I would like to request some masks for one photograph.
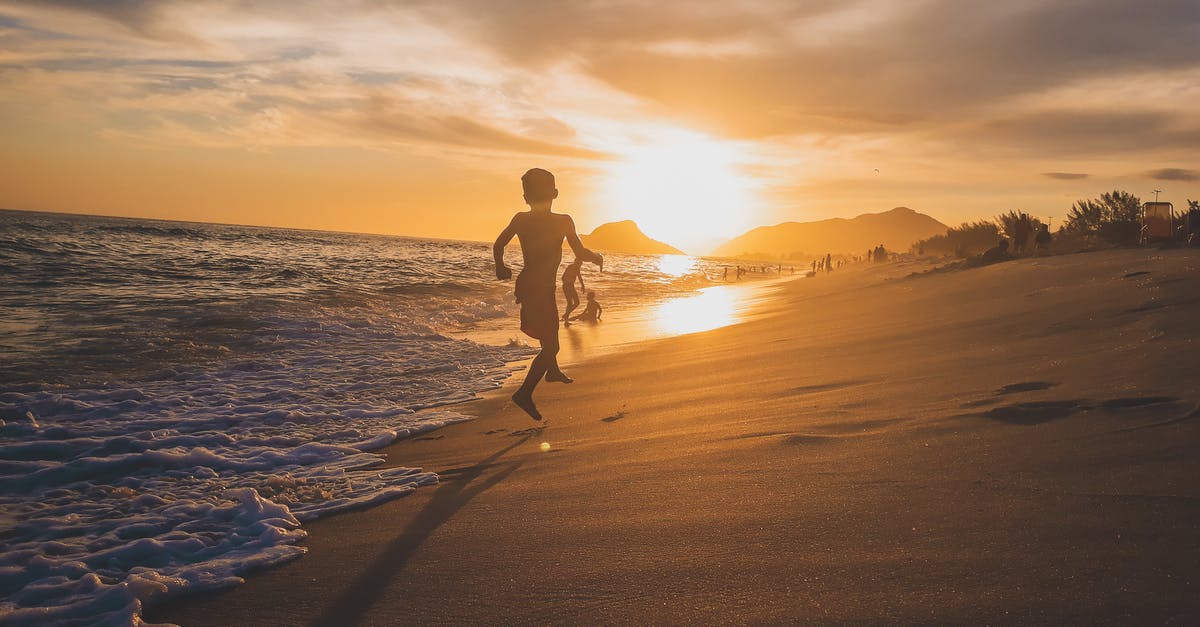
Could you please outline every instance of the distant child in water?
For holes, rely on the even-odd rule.
[[[565,238],[578,259],[602,264],[602,256],[583,247],[570,215],[551,213],[551,207],[558,194],[553,175],[548,171],[536,168],[528,171],[522,176],[524,199],[531,209],[516,214],[494,243],[493,250],[497,279],[504,280],[511,278],[512,273],[503,260],[505,246],[515,237],[519,238],[524,265],[516,281],[515,295],[520,307],[520,325],[523,332],[540,341],[541,349],[531,364],[524,382],[512,396],[513,402],[537,421],[543,419],[532,399],[532,391],[542,379],[553,382],[572,383],[571,379],[561,371],[557,362],[559,325],[555,280],[562,257],[562,244]]]
[[[601,318],[603,309],[596,299],[595,291],[587,291],[587,303],[584,311],[580,314],[571,319],[574,320],[580,320],[588,322],[598,322]]]
[[[586,287],[581,272],[583,261],[580,257],[567,266],[562,275],[562,288],[566,301],[566,309],[562,317],[563,322],[569,321],[571,312],[580,304],[579,295],[575,288],[576,281],[578,281],[580,290],[586,291]]]

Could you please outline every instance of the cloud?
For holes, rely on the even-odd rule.
[[[190,42],[198,42],[184,25],[174,23],[167,17],[174,2],[157,2],[153,0],[15,0],[15,4],[23,4],[38,10],[63,11],[88,16],[92,16],[118,25],[133,34],[146,39],[165,41]]]
[[[1151,163],[1184,163],[1200,142],[1200,115],[1191,109],[1200,68],[1193,41],[1200,22],[1193,0],[1160,0],[1150,12],[1135,0],[1019,0],[986,4],[941,0],[900,3],[887,0],[761,0],[666,3],[647,0],[530,0],[503,7],[489,0],[212,1],[150,0],[19,0],[0,11],[0,25],[15,24],[39,36],[6,33],[5,98],[24,97],[58,80],[71,99],[88,93],[88,114],[109,119],[103,127],[133,134],[172,131],[160,139],[207,137],[228,142],[443,146],[459,151],[538,153],[577,159],[608,159],[605,149],[640,132],[633,125],[684,126],[726,138],[756,140],[761,145],[804,148],[790,154],[833,154],[846,168],[904,158],[1023,157],[1047,160],[1027,171],[1055,168],[1055,158],[1070,157],[1077,167],[1099,173],[1080,158],[1162,151]],[[1139,89],[1152,79],[1163,88],[1148,96]],[[71,38],[59,42],[41,36],[57,30]]]
[[[440,11],[455,12],[453,23],[517,63],[537,67],[568,60],[613,87],[657,104],[662,114],[684,119],[729,136],[751,138],[810,133],[849,134],[903,132],[913,127],[936,128],[947,123],[989,116],[1005,101],[1076,81],[1198,65],[1193,39],[1200,17],[1192,0],[1166,0],[1149,12],[1136,0],[1046,2],[1029,0],[983,5],[950,0],[904,4],[876,2],[756,3],[702,3],[697,11],[668,3],[567,1],[524,4],[522,11],[486,11],[473,2],[446,2]],[[686,51],[731,48],[737,53],[708,55]]]
[[[1058,180],[1077,180],[1089,178],[1089,174],[1085,173],[1055,172],[1046,172],[1041,175],[1045,177]]]
[[[144,0],[39,0],[32,2],[25,0],[25,3],[58,8],[92,14],[121,24],[135,31],[141,31],[160,19],[160,7],[168,3],[160,3]]]
[[[1146,172],[1145,176],[1154,180],[1191,182],[1200,181],[1200,171],[1190,169],[1174,168],[1163,168]]]
[[[1166,149],[1189,150],[1200,144],[1200,117],[1187,112],[1169,112],[1123,108],[1119,111],[1072,109],[1027,112],[982,122],[962,131],[959,137],[991,146],[1006,146],[1002,154],[1029,157],[1074,157],[1157,151]]]
[[[263,147],[292,145],[315,146],[366,146],[389,149],[439,146],[463,154],[536,154],[583,160],[605,160],[610,155],[583,145],[573,125],[539,106],[528,94],[520,69],[493,71],[486,56],[405,14],[390,14],[386,7],[351,4],[339,15],[336,7],[304,3],[289,12],[284,5],[255,4],[231,14],[223,3],[203,5],[202,19],[189,22],[189,15],[200,3],[144,2],[92,2],[56,0],[19,6],[18,18],[5,18],[14,52],[0,62],[0,80],[16,88],[0,93],[0,101],[47,102],[60,112],[68,103],[88,102],[87,107],[76,107],[100,135],[138,144]],[[137,39],[168,24],[182,32],[181,38],[170,43]],[[56,30],[72,35],[65,44],[43,36]]]
[[[486,124],[477,120],[457,115],[435,115],[413,116],[411,107],[384,97],[376,96],[371,98],[364,111],[356,111],[346,118],[360,137],[376,140],[386,139],[435,143],[479,150],[546,155],[577,159],[600,160],[611,158],[606,153],[581,147],[541,140],[512,133]]]

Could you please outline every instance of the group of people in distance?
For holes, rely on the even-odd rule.
[[[504,249],[514,237],[518,238],[522,252],[523,266],[516,280],[514,292],[520,307],[520,328],[526,334],[539,341],[541,349],[530,365],[524,381],[512,397],[513,402],[535,420],[541,420],[542,416],[533,401],[532,394],[539,381],[573,383],[572,379],[562,372],[557,361],[559,322],[556,293],[557,272],[562,260],[562,247],[564,239],[575,254],[575,260],[562,275],[564,293],[567,297],[568,307],[564,320],[599,320],[603,312],[592,291],[588,291],[588,304],[579,316],[569,319],[569,314],[580,302],[573,285],[577,279],[583,288],[580,268],[585,261],[603,268],[603,256],[584,247],[576,231],[575,225],[570,215],[553,213],[551,209],[559,194],[553,174],[544,169],[534,168],[522,175],[523,197],[530,210],[517,213],[494,242],[493,253],[497,280],[509,280],[513,274],[503,261]]]
[[[987,265],[1011,259],[1024,253],[1031,234],[1032,228],[1023,230],[1018,228],[1013,240],[1013,253],[1009,251],[1010,245],[1008,239],[1000,239],[997,245],[980,254],[978,258],[971,261],[976,265]],[[1039,255],[1048,252],[1051,240],[1051,236],[1047,225],[1041,224],[1032,238],[1034,247],[1034,254]]]

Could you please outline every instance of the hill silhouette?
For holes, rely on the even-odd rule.
[[[717,247],[713,254],[717,256],[762,256],[803,258],[831,253],[838,254],[864,254],[866,250],[882,244],[890,250],[907,251],[912,244],[922,239],[946,233],[948,227],[932,217],[905,207],[898,207],[882,213],[863,214],[851,219],[837,218],[811,222],[787,222],[776,225],[755,228]]]
[[[653,239],[643,233],[634,221],[630,220],[601,224],[589,234],[580,237],[587,248],[603,252],[607,251],[635,254],[685,254],[680,250],[662,242]]]

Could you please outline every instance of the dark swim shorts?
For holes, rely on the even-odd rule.
[[[521,330],[532,338],[544,340],[558,335],[558,315],[555,284],[553,274],[549,280],[539,281],[527,277],[523,271],[517,278],[515,292],[517,301],[521,306],[520,314]]]

